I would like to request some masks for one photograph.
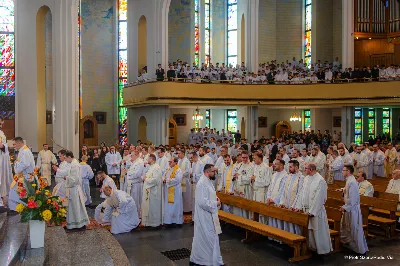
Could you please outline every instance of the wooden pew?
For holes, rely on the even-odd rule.
[[[340,233],[340,225],[342,214],[342,212],[338,209],[330,207],[325,207],[328,219],[328,222],[333,222],[333,230],[330,229],[330,231],[332,241],[332,245],[334,248],[334,252],[340,251],[341,250]],[[332,238],[332,235],[336,236]]]
[[[307,259],[311,257],[311,253],[308,249],[308,228],[309,216],[303,213],[295,212],[285,209],[246,199],[217,192],[217,195],[222,203],[249,211],[253,214],[253,220],[248,219],[220,210],[219,215],[220,220],[240,227],[246,229],[246,239],[241,242],[247,242],[252,234],[255,233],[269,237],[280,241],[290,246],[294,249],[294,256],[288,261],[293,262]],[[259,218],[259,215],[262,215],[283,220],[298,225],[302,228],[302,235],[298,235],[258,222]]]
[[[368,217],[368,225],[376,225],[384,229],[386,238],[390,238],[395,236],[396,218],[397,205],[397,201],[394,201],[372,197],[360,196],[360,203],[367,206],[385,210],[389,212],[389,218],[379,217],[375,215],[371,214]],[[342,200],[342,192],[328,190],[328,197]]]
[[[385,192],[390,179],[386,180],[374,179],[369,179],[371,180],[367,180],[373,185],[374,189],[374,191],[383,192]],[[346,181],[335,180],[333,184],[329,184],[328,187],[331,188],[341,188],[345,187]]]

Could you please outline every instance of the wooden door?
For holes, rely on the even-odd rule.
[[[176,120],[170,119],[169,122],[169,146],[175,146],[177,142],[177,125],[175,121]]]

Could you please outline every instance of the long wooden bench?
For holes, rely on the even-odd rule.
[[[332,241],[332,245],[334,249],[334,252],[337,252],[341,250],[340,233],[340,223],[342,215],[342,213],[337,209],[329,207],[325,207],[328,219],[328,222],[333,225],[333,229],[334,230],[330,229],[330,233]],[[336,237],[332,238],[332,236],[333,235]]]
[[[377,226],[381,228],[385,231],[385,235],[388,239],[395,236],[396,221],[397,201],[393,201],[389,200],[372,197],[360,196],[360,203],[367,206],[375,208],[389,211],[389,218],[380,217],[372,214],[368,215],[368,224]],[[328,197],[342,200],[342,192],[330,190],[328,188]]]
[[[220,220],[240,227],[246,229],[246,238],[243,242],[249,241],[254,233],[266,236],[280,241],[288,245],[294,249],[294,256],[288,261],[293,262],[307,259],[311,257],[311,253],[308,248],[308,228],[309,216],[303,213],[296,212],[246,199],[217,192],[217,195],[223,204],[237,207],[252,213],[253,219],[251,220],[242,217],[220,210],[219,215]],[[302,235],[299,235],[282,230],[259,222],[259,215],[275,218],[298,225],[302,228]]]

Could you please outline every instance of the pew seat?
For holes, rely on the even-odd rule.
[[[382,209],[374,208],[370,210],[370,213],[375,215],[377,216],[390,217],[390,212],[391,211]],[[399,218],[400,216],[400,211],[397,211],[396,213],[396,217]]]
[[[252,232],[272,238],[280,241],[288,245],[294,249],[294,256],[288,260],[291,262],[299,261],[310,258],[312,255],[307,252],[307,241],[306,237],[285,231],[262,223],[244,218],[221,210],[218,211],[219,219],[223,221],[240,227]]]
[[[385,237],[389,238],[394,237],[393,233],[394,233],[393,227],[394,229],[396,225],[396,220],[395,220],[377,216],[372,214],[368,216],[368,221],[370,225],[376,225],[384,229],[385,233]]]

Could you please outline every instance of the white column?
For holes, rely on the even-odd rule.
[[[258,139],[258,107],[256,106],[248,106],[247,109],[245,121],[246,127],[246,139],[247,137],[249,143],[253,142],[254,140]]]
[[[354,1],[348,0],[342,0],[342,44],[342,63],[343,69],[348,67],[354,68],[354,37],[355,39],[354,32]]]
[[[258,25],[259,9],[258,11],[259,4],[259,0],[252,0],[248,2],[248,11],[246,23],[247,23],[246,28],[246,50],[247,48],[246,55],[247,65],[250,71],[257,73],[258,69]]]
[[[16,85],[17,89],[16,116],[16,134],[24,138],[34,151],[38,151],[42,143],[38,143],[38,115],[36,109],[38,99],[37,90],[37,68],[36,45],[36,19],[39,9],[44,5],[48,6],[52,12],[53,32],[53,84],[55,99],[55,113],[53,119],[53,138],[55,142],[64,148],[70,150],[77,155],[79,148],[79,114],[78,67],[77,34],[78,30],[77,5],[78,0],[66,0],[62,1],[44,0],[37,1],[19,0],[16,4],[16,49],[17,53],[16,62]],[[55,151],[61,148],[53,144]]]
[[[353,123],[354,125],[353,118],[354,116],[353,111],[353,107],[342,107],[341,112],[342,121],[341,126],[341,139],[344,144],[348,147],[349,147],[350,143],[353,142],[354,132],[353,133],[354,128]]]

